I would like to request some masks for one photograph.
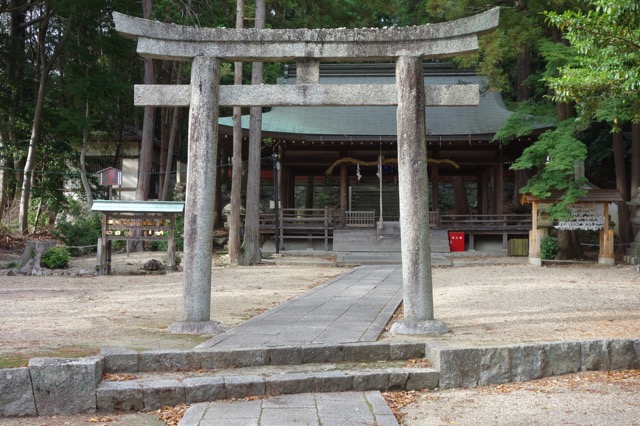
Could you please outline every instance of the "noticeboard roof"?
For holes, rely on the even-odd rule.
[[[178,201],[131,201],[109,200],[94,200],[92,207],[92,211],[105,212],[141,213],[184,213],[184,202]]]
[[[576,203],[605,203],[622,202],[623,200],[619,192],[615,189],[588,189],[586,194],[580,197],[576,201]],[[554,203],[562,199],[564,195],[564,191],[551,191],[551,195],[549,197],[543,198],[536,197],[530,194],[523,194],[520,200],[524,203],[538,202],[545,203]]]

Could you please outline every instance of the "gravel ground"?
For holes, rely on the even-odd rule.
[[[435,317],[446,322],[453,332],[436,339],[458,346],[484,346],[528,342],[609,338],[640,338],[640,273],[632,266],[558,265],[536,268],[524,264],[526,260],[475,259],[468,258],[453,264],[471,266],[433,269]],[[0,357],[56,352],[78,354],[115,344],[136,349],[193,347],[200,342],[192,337],[170,335],[163,329],[179,318],[182,273],[159,276],[139,275],[115,275],[108,277],[0,277]],[[406,425],[451,424],[578,424],[640,424],[640,372],[630,372],[627,378],[604,373],[584,373],[524,383],[478,388],[416,393],[417,402],[402,408]],[[346,270],[341,268],[319,267],[258,266],[246,268],[213,267],[212,317],[231,327]],[[97,424],[93,415],[34,419],[0,419],[0,426],[46,425],[51,426]],[[132,415],[116,416],[104,424],[133,425],[154,424],[152,416]],[[124,260],[126,267],[137,270],[145,259]]]
[[[459,389],[419,393],[413,395],[418,401],[405,407],[401,411],[404,415],[403,423],[407,426],[448,425],[599,425],[640,425],[640,370],[610,373],[590,372],[548,378],[522,383],[499,385],[469,389]]]

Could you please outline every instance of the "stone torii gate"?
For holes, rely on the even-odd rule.
[[[162,59],[191,61],[191,83],[187,85],[135,85],[135,106],[189,106],[189,137],[184,242],[183,312],[181,321],[171,326],[170,331],[185,333],[216,333],[222,331],[218,322],[210,320],[212,236],[217,143],[219,106],[366,106],[397,105],[397,123],[401,243],[403,282],[404,319],[395,324],[392,332],[403,334],[435,334],[449,331],[444,323],[434,319],[428,219],[428,196],[425,106],[470,106],[479,104],[479,85],[447,85],[427,86],[425,91],[422,61],[427,58],[439,58],[472,52],[478,49],[477,35],[490,32],[498,25],[499,9],[495,8],[481,14],[446,23],[401,28],[369,29],[296,29],[290,30],[202,28],[180,26],[141,19],[117,13],[113,14],[116,30],[121,34],[138,40],[137,51],[143,57]],[[219,86],[219,60],[230,61],[297,62],[297,85]],[[319,85],[319,65],[320,61],[396,61],[396,85]]]

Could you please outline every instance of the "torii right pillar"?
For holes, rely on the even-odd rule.
[[[400,210],[400,221],[403,287],[404,318],[394,324],[390,330],[392,334],[440,334],[448,332],[447,326],[441,321],[434,319],[430,242],[429,238],[427,153],[426,144],[425,100],[424,76],[421,57],[409,57],[403,56],[397,59],[396,72],[396,81],[398,98],[397,115],[398,156]]]

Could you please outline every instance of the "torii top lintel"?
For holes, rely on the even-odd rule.
[[[382,60],[406,56],[426,58],[437,58],[472,52],[478,49],[477,36],[492,31],[498,26],[499,8],[493,8],[487,12],[450,22],[409,27],[346,29],[239,29],[191,27],[164,23],[133,17],[115,12],[113,16],[117,32],[138,40],[137,51],[141,56],[160,59],[189,60],[200,55],[233,61],[294,61],[304,58],[322,61],[359,60]]]

